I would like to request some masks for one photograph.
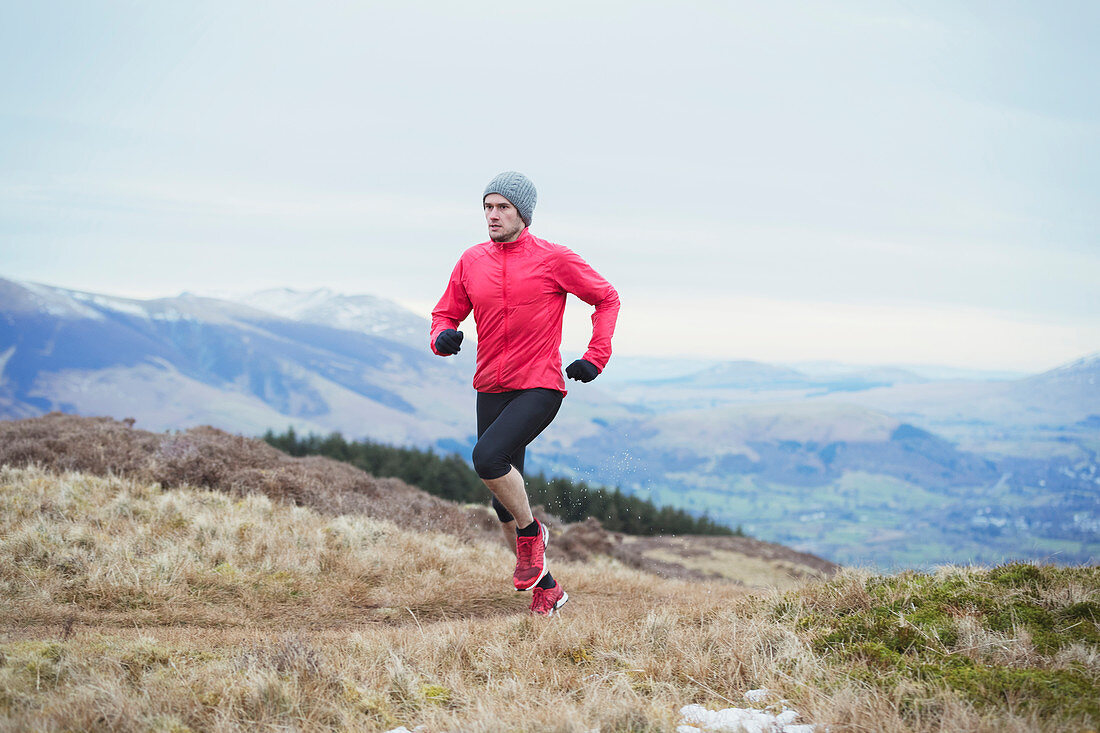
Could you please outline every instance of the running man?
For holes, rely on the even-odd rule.
[[[464,333],[456,329],[472,310],[478,334],[476,368],[473,385],[477,393],[477,441],[472,456],[475,469],[493,495],[492,503],[509,543],[514,543],[517,558],[513,578],[516,591],[533,590],[532,613],[551,616],[569,597],[548,571],[544,554],[549,532],[532,514],[522,474],[526,446],[552,422],[566,393],[560,350],[566,297],[570,292],[596,308],[592,316],[593,332],[587,351],[565,369],[569,378],[589,383],[601,373],[611,356],[611,341],[620,305],[617,290],[570,249],[535,237],[529,231],[537,193],[531,181],[518,172],[502,172],[485,187],[482,201],[490,239],[463,252],[433,313],[430,343],[434,354],[448,356],[459,352]]]

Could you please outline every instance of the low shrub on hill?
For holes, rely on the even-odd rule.
[[[911,690],[901,701],[913,719],[928,715],[933,692],[947,689],[982,710],[1008,707],[1034,719],[1073,721],[1067,729],[1083,730],[1100,725],[1100,566],[1058,567],[1015,563],[990,569],[947,567],[934,574],[907,572],[889,577],[848,575],[788,595],[776,607],[777,618],[797,629],[821,658],[877,691]]]
[[[389,519],[403,526],[423,529],[429,527],[459,535],[492,531],[494,526],[485,511],[469,511],[438,499],[399,480],[373,477],[343,462],[319,456],[291,457],[260,440],[233,435],[205,425],[179,433],[153,433],[133,428],[132,422],[52,413],[43,417],[14,421],[0,421],[0,465],[23,466],[37,465],[60,471],[80,471],[102,476],[119,475],[172,487],[185,485],[242,494],[258,493],[330,514],[356,513]]]
[[[339,434],[298,436],[292,428],[278,435],[269,430],[263,437],[266,442],[293,456],[320,455],[346,462],[375,475],[396,477],[437,496],[457,502],[486,502],[488,492],[474,470],[457,454],[441,456],[430,450],[390,446],[367,440],[349,441]],[[549,478],[541,473],[525,477],[531,504],[544,506],[547,511],[567,522],[577,522],[594,517],[607,530],[637,535],[684,534],[742,536],[741,529],[733,530],[706,517],[694,517],[685,511],[666,506],[659,507],[644,499],[625,495],[618,488],[610,490],[563,478]]]

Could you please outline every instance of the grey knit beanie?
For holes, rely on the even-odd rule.
[[[487,186],[483,194],[483,199],[490,194],[497,193],[504,197],[515,206],[525,225],[530,226],[534,209],[537,199],[537,193],[534,185],[527,177],[520,173],[511,171],[498,174]]]

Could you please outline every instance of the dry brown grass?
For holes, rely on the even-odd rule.
[[[319,456],[293,458],[259,440],[234,435],[207,426],[172,434],[157,434],[132,428],[134,422],[52,413],[44,417],[0,422],[0,465],[38,466],[58,471],[78,471],[99,476],[126,476],[142,482],[155,482],[166,488],[185,486],[208,488],[239,495],[260,494],[332,515],[354,514],[387,519],[405,528],[438,530],[465,539],[500,540],[498,523],[488,508],[488,490],[485,505],[460,507],[393,478],[377,478],[347,464]],[[626,565],[664,577],[701,580],[722,578],[750,586],[787,587],[806,578],[831,576],[839,567],[831,562],[778,545],[744,537],[656,537],[634,538],[605,530],[594,518],[568,525],[535,506],[535,513],[549,528],[554,538],[549,551],[551,559],[581,561],[600,555],[613,557]]]
[[[722,600],[738,596],[734,589],[713,590],[660,582],[610,562],[557,569],[573,595],[570,617],[588,621],[561,639],[558,620],[531,619],[525,611],[529,596],[510,590],[511,555],[497,543],[470,543],[442,533],[414,533],[369,517],[327,516],[255,495],[238,498],[222,493],[184,489],[168,491],[130,479],[5,468],[0,473],[3,542],[0,546],[0,602],[4,617],[0,709],[15,727],[49,719],[54,727],[139,729],[173,722],[197,729],[245,729],[270,723],[293,727],[379,729],[400,720],[443,726],[442,720],[466,720],[461,729],[518,729],[528,711],[554,708],[565,687],[575,697],[587,688],[608,693],[595,677],[626,680],[644,660],[596,620],[610,608],[641,624],[655,640],[668,620],[649,620],[649,602],[695,596],[701,617],[717,613]],[[669,699],[661,715],[672,716],[678,699]],[[502,688],[499,700],[478,690]],[[625,700],[610,707],[626,716]],[[545,684],[547,689],[529,697],[530,688]],[[595,699],[579,707],[589,716]],[[662,675],[673,674],[665,659]]]
[[[741,703],[744,690],[765,686],[791,702],[809,722],[828,724],[832,731],[1064,730],[1064,720],[1041,719],[1007,705],[978,709],[947,688],[917,686],[906,679],[888,687],[858,676],[858,666],[837,666],[836,654],[819,647],[816,628],[799,620],[850,615],[875,606],[864,576],[850,572],[833,583],[804,585],[797,592],[748,594],[728,584],[661,580],[607,560],[553,567],[573,598],[557,618],[534,618],[525,613],[528,596],[510,591],[511,555],[497,543],[402,528],[384,519],[328,514],[256,494],[240,495],[186,488],[167,492],[145,480],[7,467],[0,477],[0,730],[137,730],[377,730],[424,725],[428,731],[669,731],[675,729],[680,706],[695,702],[715,709]],[[1083,644],[1060,651],[1062,665],[1095,664],[1095,647]],[[1076,589],[1062,587],[1063,600],[1095,600],[1095,588],[1083,580]]]
[[[461,508],[393,478],[377,478],[344,463],[322,457],[293,458],[259,440],[236,436],[208,426],[193,428],[181,433],[159,434],[132,428],[133,422],[53,413],[42,417],[15,421],[0,421],[0,465],[45,467],[58,471],[78,471],[98,476],[119,475],[168,487],[185,486],[215,489],[239,495],[260,494],[329,514],[357,514],[388,519],[401,526],[416,529],[431,528],[464,537],[482,537],[499,532],[488,512],[481,508]]]

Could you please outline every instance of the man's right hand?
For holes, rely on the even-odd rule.
[[[439,334],[436,339],[435,344],[436,351],[443,356],[455,354],[460,351],[460,345],[463,339],[463,332],[453,329],[446,329]]]
[[[600,371],[594,364],[584,359],[577,359],[568,366],[566,370],[567,376],[571,379],[587,383],[593,380],[599,375]]]

